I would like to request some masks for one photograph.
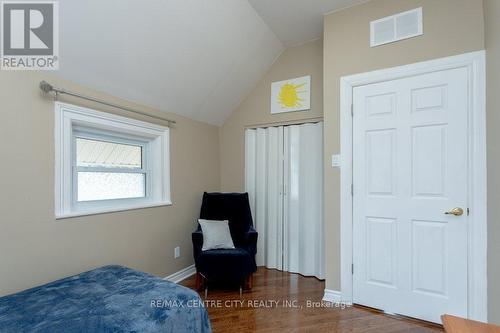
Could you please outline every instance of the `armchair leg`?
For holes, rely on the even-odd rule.
[[[203,280],[203,279],[202,275],[198,272],[196,272],[195,279],[195,286],[196,290],[200,291],[202,286]]]
[[[253,274],[250,274],[245,280],[245,289],[248,290],[252,290],[253,284]]]

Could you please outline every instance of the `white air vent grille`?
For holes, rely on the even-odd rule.
[[[371,39],[370,43],[371,47],[377,46],[413,37],[418,36],[423,34],[422,8],[419,8],[412,10],[387,17],[371,22],[370,26],[371,30]]]

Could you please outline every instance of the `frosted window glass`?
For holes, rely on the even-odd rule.
[[[79,138],[76,138],[76,154],[77,166],[84,167],[126,168],[142,168],[142,147],[140,146],[121,144],[103,141]]]
[[[78,172],[78,188],[77,199],[79,202],[88,201],[135,198],[145,197],[145,175],[141,173],[117,173],[95,172]]]

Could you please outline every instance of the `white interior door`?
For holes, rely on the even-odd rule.
[[[468,69],[460,68],[358,87],[353,90],[354,111],[353,128],[353,297],[354,303],[439,323],[441,314],[448,313],[467,317],[467,261],[468,225],[467,210],[468,176]],[[463,209],[463,215],[444,214],[456,207]]]
[[[324,279],[323,198],[323,122],[314,124],[307,124],[251,129],[245,130],[245,186],[248,193],[255,227],[259,234],[257,248],[257,265],[313,276]]]
[[[267,128],[248,129],[245,132],[245,186],[248,193],[255,229],[259,232],[256,259],[257,265],[277,269],[282,269],[282,250],[283,204],[282,199],[283,177],[283,127],[271,127]]]
[[[283,270],[298,273],[307,276],[314,276],[324,280],[324,253],[323,196],[323,122],[284,127],[284,182],[285,186],[284,207],[284,232],[283,243],[284,247],[283,264]]]

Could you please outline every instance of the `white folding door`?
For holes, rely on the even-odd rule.
[[[250,129],[245,131],[245,186],[249,196],[255,227],[259,234],[257,260],[258,265],[320,278],[324,278],[323,200],[323,122],[297,125]]]

